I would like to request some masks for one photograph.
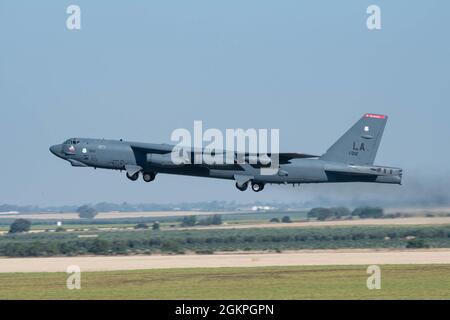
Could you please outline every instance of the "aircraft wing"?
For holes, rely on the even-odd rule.
[[[284,153],[272,154],[270,153],[263,157],[269,157],[272,160],[278,156],[278,163],[281,164],[289,164],[291,160],[296,159],[314,158],[318,158],[320,156],[315,155],[298,153]],[[245,158],[246,162],[250,161],[250,159],[258,159],[259,161],[259,155],[246,153]]]
[[[279,160],[280,164],[285,164],[290,162],[290,160],[295,159],[315,158],[319,157],[316,155],[315,155],[299,153],[279,153]]]
[[[159,144],[137,143],[130,143],[131,147],[136,154],[145,155],[150,153],[155,154],[166,154],[171,153],[174,146],[167,144]],[[291,162],[289,161],[295,159],[316,158],[320,156],[315,155],[300,153],[280,153],[278,154],[269,154],[268,156],[271,158],[278,155],[279,164],[287,164]],[[247,153],[246,157],[252,156]]]
[[[148,153],[161,154],[166,154],[171,152],[173,148],[173,146],[166,144],[158,144],[138,143],[130,143],[130,146],[135,153],[148,154]]]

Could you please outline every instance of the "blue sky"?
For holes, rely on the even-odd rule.
[[[449,177],[450,60],[449,21],[450,3],[445,1],[236,1],[34,1],[0,0],[0,106],[1,162],[0,203],[52,205],[107,201],[120,202],[154,202],[220,200],[252,201],[256,200],[297,201],[330,192],[339,197],[370,196],[413,196],[434,188],[441,190]],[[194,120],[203,120],[205,128],[280,128],[281,151],[321,154],[365,112],[382,113],[390,116],[377,158],[377,164],[399,166],[405,169],[404,186],[308,186],[295,192],[287,187],[270,187],[262,193],[238,192],[230,181],[159,175],[153,184],[131,183],[117,172],[72,167],[48,153],[48,147],[73,136],[111,138],[150,142],[169,142],[171,132],[178,127],[192,129]],[[372,3],[381,7],[382,30],[370,31],[366,28],[366,9]],[[66,27],[66,7],[74,3],[81,7],[81,30],[69,31]]]

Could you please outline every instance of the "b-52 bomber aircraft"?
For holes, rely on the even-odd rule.
[[[127,178],[133,181],[138,180],[140,173],[145,182],[153,181],[158,173],[205,177],[234,180],[238,189],[244,192],[250,184],[254,192],[263,191],[265,184],[290,184],[352,182],[363,182],[397,184],[401,184],[402,176],[402,169],[388,166],[377,166],[373,164],[387,120],[387,116],[367,113],[358,121],[321,156],[298,153],[288,153],[268,154],[269,158],[276,156],[278,162],[273,174],[261,174],[261,163],[249,164],[250,162],[225,164],[217,164],[174,163],[171,155],[175,146],[167,144],[155,144],[112,140],[85,138],[71,138],[61,144],[51,146],[50,151],[56,156],[68,161],[74,167],[88,167],[119,170],[125,170]]]

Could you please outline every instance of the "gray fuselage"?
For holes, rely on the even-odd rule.
[[[205,177],[235,180],[241,185],[248,182],[264,184],[290,184],[340,182],[367,182],[401,184],[402,170],[398,168],[369,165],[356,165],[323,160],[319,158],[295,158],[279,165],[274,173],[269,175],[260,173],[260,166],[247,164],[186,164],[176,165],[170,162],[168,157],[174,146],[166,144],[159,144],[139,143],[116,140],[82,138],[78,139],[70,139],[62,144],[52,146],[50,150],[53,154],[70,162],[73,166],[98,168],[118,170],[125,170],[129,173],[129,177],[140,172],[153,174],[153,178],[158,173]]]

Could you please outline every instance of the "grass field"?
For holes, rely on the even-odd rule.
[[[383,265],[381,269],[381,290],[369,290],[366,286],[367,275],[365,266],[336,266],[290,267],[224,268],[213,268],[177,269],[81,273],[81,290],[66,290],[67,273],[8,273],[0,274],[0,299],[450,299],[450,265]]]

